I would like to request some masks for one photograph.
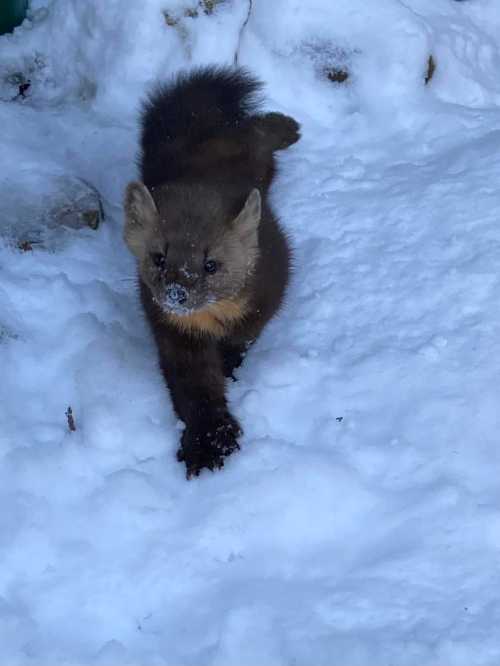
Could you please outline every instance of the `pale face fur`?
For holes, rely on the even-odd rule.
[[[141,278],[149,288],[154,300],[165,312],[182,318],[206,311],[221,303],[228,305],[238,302],[255,267],[258,254],[258,228],[261,216],[261,199],[258,189],[252,190],[239,213],[229,210],[225,199],[214,189],[199,185],[165,185],[154,189],[152,194],[141,182],[131,182],[127,188],[125,198],[125,242],[137,259]]]

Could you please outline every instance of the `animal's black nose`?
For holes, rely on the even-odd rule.
[[[173,285],[168,287],[166,291],[167,297],[171,302],[183,305],[187,299],[187,293],[186,289],[179,285]]]

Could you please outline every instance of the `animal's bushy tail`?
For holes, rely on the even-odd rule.
[[[181,162],[181,153],[189,150],[222,130],[236,127],[258,109],[262,84],[243,68],[223,67],[212,66],[200,68],[179,74],[172,82],[160,85],[151,93],[144,104],[142,114],[142,154],[141,165],[144,181],[150,185],[156,184],[155,174],[161,172],[164,178],[166,168],[175,177],[175,164]]]

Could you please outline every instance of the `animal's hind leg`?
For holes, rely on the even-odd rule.
[[[272,152],[286,148],[298,141],[300,137],[300,125],[291,117],[280,113],[272,112],[255,117],[254,122],[254,127],[264,147]]]
[[[223,365],[223,372],[225,377],[235,379],[233,374],[234,370],[242,364],[248,348],[248,344],[234,344],[228,341],[223,341],[218,344],[222,355]]]

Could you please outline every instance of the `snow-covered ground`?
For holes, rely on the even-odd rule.
[[[0,37],[0,190],[25,181],[15,174],[66,174],[86,179],[102,192],[107,218],[98,231],[69,232],[54,248],[20,252],[5,234],[0,249],[0,666],[71,666],[499,666],[500,650],[500,7],[497,0],[252,0],[228,0],[206,15],[192,0],[33,0],[31,18],[12,36]],[[303,139],[284,154],[272,199],[295,246],[296,268],[285,308],[251,351],[228,395],[245,431],[241,449],[220,472],[188,482],[174,456],[180,432],[156,364],[156,352],[139,307],[133,281],[134,265],[121,240],[123,187],[135,174],[137,101],[151,81],[190,64],[235,61],[256,71],[267,83],[268,107],[290,113],[303,123]],[[0,202],[1,228],[11,228],[17,213]],[[20,74],[32,82],[25,99],[13,100]],[[327,80],[332,68],[350,72],[343,85]],[[77,431],[68,432],[65,410],[72,406]],[[430,83],[424,84],[430,54],[437,65]]]

